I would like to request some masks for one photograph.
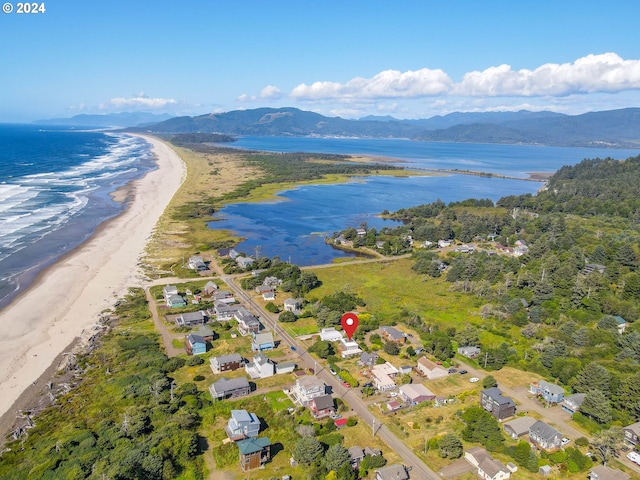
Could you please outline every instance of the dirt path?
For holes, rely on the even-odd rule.
[[[163,343],[164,344],[166,353],[169,358],[177,356],[185,352],[182,348],[177,348],[173,345],[173,341],[176,337],[163,322],[158,313],[157,303],[151,294],[149,287],[145,287],[145,293],[148,303],[148,307],[152,315],[155,327],[161,335]]]

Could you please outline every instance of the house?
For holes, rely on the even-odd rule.
[[[452,241],[450,240],[439,240],[438,243],[438,247],[440,248],[444,248],[448,247],[452,245]]]
[[[213,298],[214,302],[221,302],[227,304],[231,304],[236,303],[235,299],[230,291],[226,290],[219,290],[213,293]]]
[[[208,270],[208,268],[203,259],[201,256],[191,256],[188,261],[188,266],[189,268],[197,271],[201,271]]]
[[[231,371],[235,370],[239,368],[243,365],[244,361],[243,357],[237,353],[231,353],[233,354],[224,355],[210,358],[210,365],[212,370],[214,374],[218,374],[227,371]]]
[[[498,460],[493,458],[486,450],[480,447],[473,447],[465,452],[464,459],[477,469],[477,474],[481,479],[492,480],[505,480],[510,478],[510,469]]]
[[[361,354],[359,362],[358,362],[360,365],[372,367],[376,364],[379,357],[378,353],[373,352],[371,353],[365,352]]]
[[[241,311],[235,313],[234,317],[238,322],[237,328],[240,334],[244,336],[251,334],[255,334],[259,332],[261,324],[258,319],[254,316],[250,314],[242,314],[245,313]]]
[[[254,413],[250,413],[246,410],[231,410],[231,416],[225,429],[228,437],[231,441],[236,441],[251,437],[257,437],[260,430],[260,421]]]
[[[219,301],[214,302],[214,307],[207,310],[208,314],[215,317],[217,321],[226,321],[232,319],[238,310],[243,307],[239,305],[232,305]]]
[[[547,402],[552,403],[559,403],[563,401],[564,395],[564,389],[560,386],[556,384],[548,382],[544,380],[539,380],[539,381],[531,383],[529,389],[531,393],[538,396],[542,396]]]
[[[175,307],[181,307],[186,306],[186,302],[183,297],[179,295],[177,287],[173,285],[166,285],[163,289],[163,293],[165,301],[167,306],[172,308]]]
[[[233,248],[229,250],[228,255],[231,259],[235,259],[234,260],[240,256],[240,253],[234,249]]]
[[[402,375],[409,374],[412,372],[413,368],[412,366],[408,365],[404,365],[399,367],[399,374]]]
[[[365,454],[363,449],[359,446],[351,446],[348,450],[351,460],[351,464],[352,468],[357,469],[359,468],[360,464],[364,458]]]
[[[418,372],[425,376],[429,379],[433,379],[442,378],[448,376],[448,371],[440,365],[438,365],[425,357],[421,357],[417,363],[417,368]]]
[[[435,400],[436,396],[427,388],[422,384],[406,384],[399,387],[399,394],[402,399],[408,402],[412,405],[416,405],[422,402],[427,401],[431,401]]]
[[[252,351],[260,351],[271,350],[275,348],[275,345],[272,332],[268,331],[269,332],[257,333],[253,332],[252,347],[251,345]]]
[[[211,296],[218,290],[218,286],[212,281],[208,281],[205,285],[202,290],[203,294],[207,296]]]
[[[201,336],[206,342],[210,342],[214,340],[216,334],[215,333],[212,329],[205,325],[203,325],[195,332],[194,333]]]
[[[337,331],[334,327],[327,327],[321,329],[320,334],[320,339],[323,341],[333,342],[341,340],[343,337],[342,333]]]
[[[278,362],[276,365],[276,374],[289,373],[293,372],[295,370],[296,364],[294,361],[288,361],[286,362]]]
[[[265,292],[262,294],[263,300],[267,301],[271,301],[275,300],[276,296],[275,291],[268,291],[270,292]]]
[[[462,347],[458,347],[457,352],[459,354],[468,358],[474,359],[478,357],[480,355],[481,351],[480,347],[474,346],[464,346]]]
[[[386,326],[382,326],[380,329],[382,333],[382,337],[391,342],[398,343],[403,343],[406,339],[406,334],[393,327]]]
[[[630,475],[617,469],[612,468],[608,466],[602,465],[598,465],[593,467],[589,473],[589,480],[630,480]]]
[[[265,354],[259,353],[254,357],[252,361],[245,364],[245,370],[248,375],[253,379],[258,378],[266,378],[275,375],[275,365]]]
[[[366,236],[367,233],[365,229],[361,228],[357,228],[359,229],[356,229],[356,235],[362,237]]]
[[[306,407],[315,398],[324,395],[326,392],[326,386],[322,380],[315,376],[306,376],[297,379],[295,384],[291,390],[295,402]]]
[[[514,419],[504,423],[504,430],[512,439],[516,439],[529,433],[530,428],[537,420],[531,417],[524,416],[522,417],[518,417]]]
[[[289,311],[295,314],[297,314],[301,311],[302,307],[302,302],[299,300],[291,298],[288,298],[284,300],[284,309],[285,311]]]
[[[558,449],[561,445],[562,435],[559,431],[544,422],[538,420],[530,427],[529,434],[529,440],[538,448],[549,451]]]
[[[547,465],[542,465],[544,466],[540,466],[538,473],[544,476],[548,476],[552,473],[552,469],[551,466]]]
[[[340,352],[342,358],[347,358],[355,355],[359,355],[362,351],[359,347],[358,343],[352,340],[348,340],[342,336],[338,343],[338,349]]]
[[[256,293],[261,295],[265,293],[274,292],[276,288],[272,285],[270,285],[262,284],[255,287],[254,290]]]
[[[207,343],[203,337],[199,335],[195,334],[190,334],[186,336],[185,343],[185,349],[188,355],[195,355],[202,354],[206,353],[207,349]]]
[[[398,400],[392,399],[386,403],[387,410],[392,411],[398,410],[399,409],[403,406]]]
[[[332,396],[328,394],[326,394],[313,398],[309,404],[309,408],[311,412],[315,419],[321,419],[333,415],[335,412],[334,402]]]
[[[407,480],[410,478],[405,466],[400,464],[391,464],[393,465],[388,465],[379,469],[375,470],[375,480]]]
[[[392,377],[394,377],[398,374],[398,370],[393,365],[386,361],[384,364],[377,364],[372,367],[371,372],[375,387],[381,391],[386,391],[394,389],[396,386],[395,382]]]
[[[616,320],[617,329],[619,334],[623,334],[625,332],[627,325],[628,325],[626,321],[623,317],[617,315],[612,317]]]
[[[573,415],[577,411],[578,411],[586,396],[586,393],[577,393],[564,398],[561,404],[562,409]]]
[[[635,446],[640,443],[640,422],[636,422],[636,423],[623,427],[624,437],[625,442],[630,445]]]
[[[229,398],[235,398],[248,395],[251,391],[249,383],[245,377],[241,377],[232,379],[228,379],[223,377],[216,382],[210,385],[209,390],[211,395],[214,400],[219,400]]]
[[[245,269],[249,267],[254,263],[254,259],[250,257],[240,256],[238,256],[235,260],[238,267]]]
[[[270,460],[270,449],[271,443],[269,439],[265,437],[256,437],[254,438],[248,438],[237,442],[239,450],[240,462],[243,472],[259,468],[265,463]]]
[[[203,311],[196,312],[192,312],[184,313],[176,317],[175,322],[180,327],[192,327],[202,325],[204,324],[206,319],[205,315]]]
[[[588,275],[596,271],[603,275],[604,272],[606,267],[604,265],[600,264],[596,264],[592,263],[593,264],[587,264],[584,268],[582,272],[583,274]]]
[[[481,391],[480,405],[486,410],[492,414],[496,419],[501,420],[515,415],[515,404],[511,398],[503,396],[501,390],[497,387],[493,387]]]

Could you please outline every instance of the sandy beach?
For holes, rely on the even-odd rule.
[[[0,415],[11,414],[12,406],[24,391],[36,381],[84,330],[94,325],[102,311],[112,308],[116,300],[127,292],[129,287],[144,286],[145,279],[138,265],[159,218],[186,177],[186,166],[177,154],[167,145],[153,138],[144,137],[152,146],[158,167],[141,179],[132,182],[126,190],[128,206],[122,214],[101,226],[89,240],[43,272],[33,285],[0,312],[0,324],[4,326],[0,342]]]

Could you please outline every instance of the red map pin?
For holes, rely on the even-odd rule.
[[[341,325],[347,335],[350,342],[358,326],[359,322],[358,316],[354,312],[349,312],[342,315],[341,320]]]

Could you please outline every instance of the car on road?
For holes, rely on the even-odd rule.
[[[462,375],[466,374],[469,372],[466,370],[460,370],[458,373]]]
[[[634,451],[630,452],[626,455],[629,460],[639,465],[640,465],[640,454]]]
[[[468,380],[472,383],[475,383],[479,381],[479,378],[477,377],[473,377]]]
[[[295,352],[297,350],[296,347],[292,346],[291,349],[291,350]]]
[[[565,437],[561,439],[561,445],[564,446],[568,444],[569,442],[570,444],[570,439],[569,439]]]

